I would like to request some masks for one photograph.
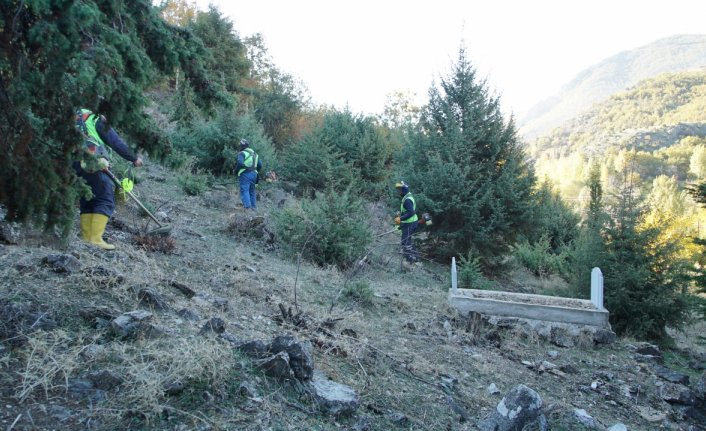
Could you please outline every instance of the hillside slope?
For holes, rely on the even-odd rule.
[[[590,340],[560,341],[536,331],[527,322],[495,321],[461,317],[446,304],[447,269],[428,262],[412,272],[401,272],[395,235],[379,238],[372,256],[358,269],[348,285],[368,283],[375,294],[344,295],[330,307],[349,276],[337,270],[296,263],[282,255],[268,228],[271,213],[294,198],[274,186],[263,187],[259,219],[242,211],[233,185],[215,188],[196,198],[180,192],[175,175],[153,164],[141,170],[144,181],[135,187],[173,229],[176,248],[167,254],[143,249],[160,244],[135,241],[146,221],[131,202],[120,207],[106,234],[118,248],[115,252],[101,252],[72,237],[64,248],[26,228],[13,244],[0,244],[0,420],[7,429],[107,430],[111,429],[208,430],[388,430],[392,429],[475,430],[477,421],[492,413],[504,394],[520,383],[538,392],[551,429],[590,429],[575,409],[585,409],[598,430],[623,422],[630,430],[703,429],[704,356],[703,324],[694,334],[675,334],[680,349],[663,352],[664,365],[690,378],[689,383],[668,382],[662,370],[644,354],[651,347],[625,338],[608,345],[596,345]],[[316,369],[356,391],[361,403],[353,415],[337,417],[320,414],[301,383],[266,376],[241,343],[256,340],[267,341],[283,333],[311,343]],[[545,282],[520,272],[505,288],[529,291]],[[141,323],[133,325],[138,335],[122,336],[116,329],[115,320],[128,311]],[[371,206],[371,219],[377,232],[387,229],[382,209]],[[679,397],[689,386],[695,395],[688,402]],[[296,300],[302,314],[286,313]]]
[[[679,72],[706,67],[706,35],[680,35],[662,39],[635,49],[619,53],[581,72],[560,90],[559,94],[540,102],[518,121],[521,134],[529,139],[545,134],[565,121],[577,116],[599,102],[618,92],[623,91],[643,80],[668,72]]]

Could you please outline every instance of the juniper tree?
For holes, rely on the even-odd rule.
[[[440,89],[433,85],[429,92],[429,103],[422,112],[419,130],[409,135],[409,143],[398,155],[400,178],[409,183],[417,201],[418,208],[432,212],[434,222],[432,229],[436,252],[446,256],[466,254],[471,251],[481,257],[486,265],[508,251],[518,235],[528,230],[531,225],[532,189],[535,182],[534,172],[526,162],[517,135],[513,120],[505,121],[500,110],[499,99],[490,94],[486,82],[478,79],[475,71],[462,48],[449,76],[441,80]]]
[[[165,149],[159,132],[142,110],[147,102],[143,91],[164,73],[171,73],[177,66],[183,70],[187,81],[198,93],[200,102],[207,105],[213,102],[229,103],[229,98],[219,85],[210,79],[202,64],[207,52],[200,40],[189,31],[167,25],[150,0],[108,0],[99,2],[64,0],[33,2],[3,0],[0,4],[0,175],[0,203],[7,208],[7,218],[14,220],[33,220],[48,228],[59,225],[68,234],[79,186],[69,164],[77,155],[81,140],[74,128],[73,112],[80,107],[106,114],[113,126],[135,143],[149,151]]]

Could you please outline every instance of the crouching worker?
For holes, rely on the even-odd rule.
[[[80,198],[80,227],[82,239],[105,250],[114,250],[115,246],[104,241],[103,236],[108,220],[112,216],[115,206],[115,184],[105,172],[110,167],[111,149],[137,167],[142,166],[142,160],[134,154],[113,128],[109,124],[104,116],[95,114],[87,109],[80,109],[76,114],[76,127],[82,133],[84,140],[84,151],[80,161],[75,162],[73,166],[77,174],[86,181],[92,192],[92,198],[88,200],[84,198]]]
[[[245,209],[256,210],[256,185],[258,181],[259,172],[262,168],[262,163],[257,154],[249,145],[248,139],[241,139],[240,144],[240,151],[238,154],[234,171],[239,181],[240,195],[242,203]]]

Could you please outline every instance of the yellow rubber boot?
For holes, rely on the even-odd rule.
[[[105,250],[114,250],[115,246],[111,244],[106,243],[103,239],[103,234],[109,218],[102,214],[95,213],[91,214],[92,218],[91,229],[91,236],[89,242]]]
[[[81,238],[85,241],[90,242],[91,234],[92,214],[88,213],[84,214],[80,214],[80,226]]]

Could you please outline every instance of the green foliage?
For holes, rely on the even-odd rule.
[[[642,225],[643,211],[638,204],[632,178],[634,162],[630,162],[624,168],[623,181],[609,221],[602,223],[606,219],[589,220],[575,247],[573,257],[574,278],[583,283],[581,288],[587,293],[591,267],[599,267],[604,274],[606,308],[610,310],[612,327],[618,334],[629,334],[636,337],[657,340],[666,338],[666,326],[678,328],[685,322],[689,309],[689,302],[685,293],[690,279],[689,267],[679,254],[680,247],[676,241],[660,237],[660,229]],[[596,205],[593,217],[601,215]]]
[[[480,257],[484,265],[495,265],[521,235],[531,231],[533,206],[532,191],[535,181],[533,170],[526,162],[512,122],[504,123],[498,100],[490,95],[484,82],[478,82],[474,71],[462,49],[458,61],[447,79],[442,80],[441,89],[431,88],[429,105],[422,116],[421,128],[410,134],[408,143],[398,155],[398,176],[409,184],[420,208],[431,213],[434,220],[430,235],[437,252],[444,257],[471,251]]]
[[[495,286],[495,283],[485,277],[482,272],[481,265],[481,258],[477,256],[474,256],[469,252],[467,256],[461,255],[459,261],[458,280],[459,288],[470,289],[492,290]]]
[[[348,283],[347,283],[343,291],[343,296],[350,299],[360,303],[364,305],[371,305],[373,302],[374,292],[367,281],[353,281]]]
[[[198,12],[195,19],[189,23],[188,27],[203,43],[208,50],[209,55],[205,59],[204,67],[208,70],[215,72],[215,80],[232,93],[245,93],[244,82],[248,77],[250,67],[245,46],[234,29],[233,24],[212,5],[207,12]]]
[[[352,176],[345,176],[348,172],[341,153],[337,152],[334,146],[318,139],[314,135],[309,135],[291,146],[286,148],[283,154],[283,160],[281,172],[282,177],[295,182],[300,195],[330,188],[344,188],[353,180]]]
[[[198,173],[184,173],[179,176],[178,181],[183,190],[187,195],[194,196],[201,195],[205,191],[208,186],[208,176]]]
[[[391,142],[381,127],[370,117],[355,116],[348,111],[341,112],[332,111],[325,113],[321,125],[315,129],[301,141],[285,151],[285,156],[288,161],[286,171],[289,178],[299,181],[302,186],[322,190],[322,184],[340,184],[351,185],[356,192],[373,199],[381,197],[389,185],[393,148]],[[323,169],[324,178],[312,178],[321,175],[316,173],[319,169]]]
[[[565,199],[582,200],[586,199],[580,179],[585,177],[584,169],[592,163],[599,162],[607,194],[614,193],[614,184],[620,184],[621,164],[626,157],[634,158],[637,163],[634,172],[640,180],[635,186],[645,193],[649,192],[653,179],[660,175],[675,177],[681,183],[704,174],[704,156],[700,147],[705,145],[706,123],[706,73],[701,71],[667,74],[642,82],[626,92],[618,94],[531,144],[529,152],[536,161],[537,174],[552,179]]]
[[[335,265],[340,268],[347,268],[361,256],[372,240],[372,232],[367,220],[367,215],[362,201],[349,191],[339,192],[328,190],[312,200],[305,200],[274,214],[275,227],[276,233],[284,248],[289,254],[294,255],[301,253],[304,258],[319,265]]]
[[[550,241],[547,236],[543,236],[539,240],[532,244],[526,241],[521,241],[514,251],[514,255],[523,266],[537,276],[544,277],[553,274],[564,274],[567,258],[567,252],[565,249],[557,253],[552,250]]]
[[[702,180],[706,177],[706,145],[701,144],[696,146],[693,151],[692,155],[689,161],[689,171],[695,175],[696,175],[697,179]]]
[[[183,69],[188,81],[195,88],[203,107],[215,102],[227,103],[229,98],[218,84],[210,79],[203,66],[207,52],[198,38],[188,31],[170,26],[159,15],[159,11],[147,0],[136,0],[131,2],[25,2],[6,4],[0,11],[0,22],[13,24],[0,27],[0,65],[0,133],[8,150],[0,151],[0,165],[10,168],[0,171],[0,203],[7,207],[9,219],[34,221],[49,227],[60,225],[65,235],[71,227],[79,185],[70,167],[82,141],[74,128],[72,113],[80,106],[105,114],[114,126],[145,149],[157,153],[165,146],[155,126],[141,109],[146,106],[145,89],[156,82],[162,74],[170,74],[179,66]]]
[[[264,170],[278,169],[277,157],[270,141],[265,135],[262,127],[250,112],[239,114],[228,108],[218,108],[213,119],[199,119],[176,130],[171,137],[174,147],[181,152],[196,157],[198,168],[203,168],[214,174],[225,175],[232,175],[239,149],[239,141],[243,138],[248,139],[251,147],[256,151],[262,161]]]
[[[534,223],[533,229],[529,232],[528,242],[533,243],[546,241],[548,247],[547,251],[556,254],[577,237],[579,232],[578,227],[581,217],[568,207],[549,181],[545,180],[541,182],[534,194],[534,205],[532,219]]]
[[[195,162],[195,158],[180,150],[172,150],[165,158],[164,162],[167,166],[173,170],[182,170],[188,166],[192,166]]]

